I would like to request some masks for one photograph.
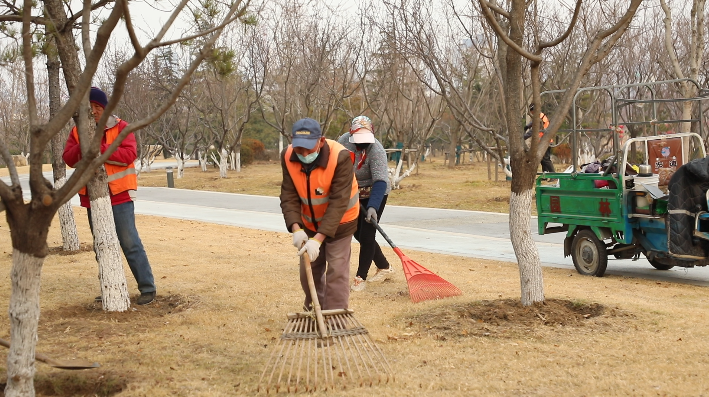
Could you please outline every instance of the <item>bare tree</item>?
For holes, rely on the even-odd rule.
[[[524,114],[522,77],[525,59],[529,62],[529,73],[535,110],[531,117],[538,120],[541,107],[541,70],[544,50],[559,45],[569,36],[575,27],[582,4],[582,0],[577,0],[574,10],[570,14],[567,28],[556,37],[543,37],[538,27],[540,16],[537,12],[537,2],[527,2],[523,0],[510,0],[508,9],[486,0],[479,0],[479,4],[487,22],[494,30],[499,40],[508,46],[505,59],[504,92],[506,108],[506,120],[510,134],[509,141],[511,165],[513,171],[510,202],[510,234],[520,270],[521,302],[526,305],[544,301],[544,288],[539,255],[529,230],[530,211],[534,190],[534,183],[537,167],[550,142],[555,136],[563,121],[563,116],[552,115],[549,126],[541,139],[538,135],[540,123],[533,123],[532,143],[529,151],[525,150],[522,134],[511,133],[519,129],[519,120]],[[627,29],[642,0],[631,0],[626,12],[605,29],[600,29],[594,34],[558,107],[558,112],[563,115],[567,113],[583,77],[593,64],[604,58]],[[497,18],[503,18],[507,24],[500,24]],[[532,50],[525,49],[530,45]]]
[[[21,9],[12,9],[0,17],[0,22],[21,24],[22,50],[30,136],[30,180],[31,200],[25,204],[17,170],[13,164],[5,141],[0,139],[0,155],[9,167],[11,184],[0,183],[0,194],[10,228],[13,249],[12,286],[9,308],[9,317],[11,325],[11,347],[8,354],[6,396],[34,396],[34,352],[39,314],[39,293],[41,269],[47,252],[47,236],[50,224],[56,211],[86,184],[128,134],[151,123],[173,103],[225,26],[243,14],[248,3],[236,2],[225,12],[221,23],[211,30],[174,41],[164,40],[166,32],[186,5],[187,1],[180,3],[157,35],[145,46],[141,45],[135,32],[127,1],[117,0],[107,17],[102,20],[82,68],[79,63],[73,35],[73,25],[81,18],[83,42],[89,41],[89,24],[92,10],[101,7],[104,3],[91,4],[87,2],[79,14],[68,14],[64,3],[58,0],[43,1],[48,17],[33,15],[33,2],[26,0]],[[118,68],[110,99],[104,114],[95,127],[97,131],[102,131],[109,116],[121,99],[127,74],[142,62],[153,49],[201,36],[207,37],[202,48],[195,55],[193,63],[175,87],[172,96],[152,115],[126,126],[117,139],[104,153],[99,155],[101,133],[90,137],[87,94],[109,39],[121,18],[125,23],[134,51],[133,56]],[[33,55],[32,28],[37,25],[44,25],[55,35],[57,48],[69,94],[67,102],[46,123],[39,120]],[[73,115],[78,112],[79,116],[75,119],[81,138],[83,157],[64,186],[55,189],[42,175],[42,156],[52,138],[61,131]]]
[[[666,0],[659,0],[665,15],[664,22],[664,26],[665,36],[664,45],[670,59],[673,74],[676,79],[683,79],[688,78],[698,81],[700,66],[703,60],[705,37],[705,28],[706,0],[692,0],[692,6],[689,21],[689,39],[685,47],[685,53],[683,58],[687,60],[687,65],[686,73],[683,69],[678,56],[676,42],[673,37],[672,20],[672,11]],[[686,81],[680,83],[682,87],[682,95],[686,98],[690,98],[697,95],[696,86]],[[685,101],[682,105],[682,120],[691,120],[693,102],[689,101]],[[692,122],[687,121],[682,123],[681,128],[681,132],[690,132]]]

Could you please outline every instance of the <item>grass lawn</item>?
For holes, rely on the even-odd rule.
[[[414,304],[409,300],[407,286],[397,256],[386,247],[385,252],[397,271],[392,280],[370,285],[364,291],[351,294],[350,306],[387,357],[397,376],[393,383],[362,388],[312,393],[318,395],[357,396],[600,395],[706,395],[709,385],[702,374],[709,369],[709,288],[616,276],[582,277],[572,270],[543,268],[547,304],[528,308],[519,307],[519,274],[516,264],[406,250],[406,255],[462,289],[463,296]],[[43,265],[38,351],[59,359],[81,358],[100,362],[101,368],[82,371],[62,371],[37,362],[36,388],[39,396],[255,396],[259,377],[290,313],[301,309],[303,296],[298,280],[297,259],[288,234],[147,216],[137,216],[138,227],[152,264],[158,287],[158,301],[145,307],[134,305],[126,313],[106,313],[92,300],[99,292],[95,259],[90,249],[72,255],[50,254]],[[392,205],[431,206],[505,212],[508,182],[488,182],[485,164],[464,165],[452,170],[431,162],[402,182],[402,188],[391,194]],[[187,170],[185,179],[175,179],[176,187],[277,195],[280,169],[277,164],[255,164],[222,180],[215,171]],[[8,225],[0,220],[0,303],[9,301],[12,252]],[[85,209],[74,209],[82,243],[91,242]],[[141,174],[141,185],[165,186],[164,170]],[[57,221],[53,223],[48,240],[50,248],[62,245]],[[5,325],[0,337],[7,340],[10,326],[6,310],[0,316]],[[126,265],[129,290],[134,300],[138,290]],[[0,363],[0,384],[6,370]],[[353,243],[353,258],[358,254],[358,245]]]

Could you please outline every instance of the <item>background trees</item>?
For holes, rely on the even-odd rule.
[[[517,177],[512,183],[513,230],[526,230],[532,179],[550,138],[533,139],[529,148],[520,139],[528,104],[534,102],[551,118],[550,136],[562,129],[555,143],[563,145],[571,107],[575,105],[580,126],[609,128],[611,103],[601,95],[589,93],[572,106],[568,94],[580,86],[631,83],[689,77],[707,86],[705,1],[654,0],[623,2],[577,2],[571,7],[555,1],[517,1],[393,0],[334,8],[324,1],[279,0],[256,5],[247,17],[240,1],[229,12],[217,2],[181,2],[176,9],[186,11],[179,32],[171,36],[159,26],[143,26],[142,31],[156,30],[143,45],[130,7],[139,2],[104,1],[75,10],[56,0],[40,2],[5,2],[0,24],[0,161],[10,169],[11,178],[0,184],[0,197],[16,243],[13,261],[28,281],[38,278],[46,248],[45,231],[56,210],[89,180],[108,154],[99,156],[97,139],[92,140],[85,95],[90,85],[101,85],[111,93],[109,111],[129,119],[141,145],[141,157],[146,168],[155,147],[178,159],[178,178],[183,160],[197,156],[206,164],[208,150],[216,150],[226,178],[227,159],[238,170],[241,144],[245,138],[257,138],[274,153],[289,139],[291,122],[302,117],[318,118],[330,139],[345,132],[352,117],[363,113],[373,118],[376,134],[387,148],[415,149],[419,155],[434,146],[454,156],[457,146],[471,146],[498,160],[509,154]],[[51,162],[50,140],[55,152],[72,122],[81,130],[86,158],[64,185],[50,186],[41,173],[41,164]],[[27,294],[13,297],[14,326],[26,331],[13,333],[13,356],[21,367],[30,362],[36,291],[34,283]],[[515,246],[531,274],[521,269],[522,280],[538,287],[522,291],[525,303],[544,299],[535,267],[539,264],[526,236],[520,235]],[[11,155],[28,155],[31,165],[31,203],[25,203]],[[56,61],[52,52],[36,50],[56,37],[56,54],[62,67],[60,92],[50,92],[53,83],[44,66]],[[592,155],[605,156],[607,137],[589,132],[584,138]],[[663,107],[661,112],[686,120],[693,109],[686,104]],[[682,97],[697,95],[691,84],[676,84],[666,94]],[[652,117],[644,107],[628,105],[620,115],[623,120],[635,115]],[[243,23],[218,35],[224,25],[238,15]],[[632,136],[654,133],[650,128],[627,127]],[[685,122],[682,126],[661,126],[666,131],[699,127]],[[558,94],[541,96],[547,90],[561,90]],[[646,95],[640,88],[627,95]],[[19,313],[31,313],[28,321]]]

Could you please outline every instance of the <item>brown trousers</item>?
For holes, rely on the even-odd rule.
[[[315,287],[322,310],[339,309],[347,309],[350,289],[349,280],[352,234],[336,240],[323,243],[318,257],[311,264]],[[309,311],[312,301],[304,267],[301,260],[300,273],[300,281],[305,294],[304,309]]]

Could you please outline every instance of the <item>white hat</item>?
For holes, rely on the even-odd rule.
[[[362,143],[374,143],[375,139],[374,134],[370,131],[363,128],[351,133],[350,134],[349,142],[357,144]]]

